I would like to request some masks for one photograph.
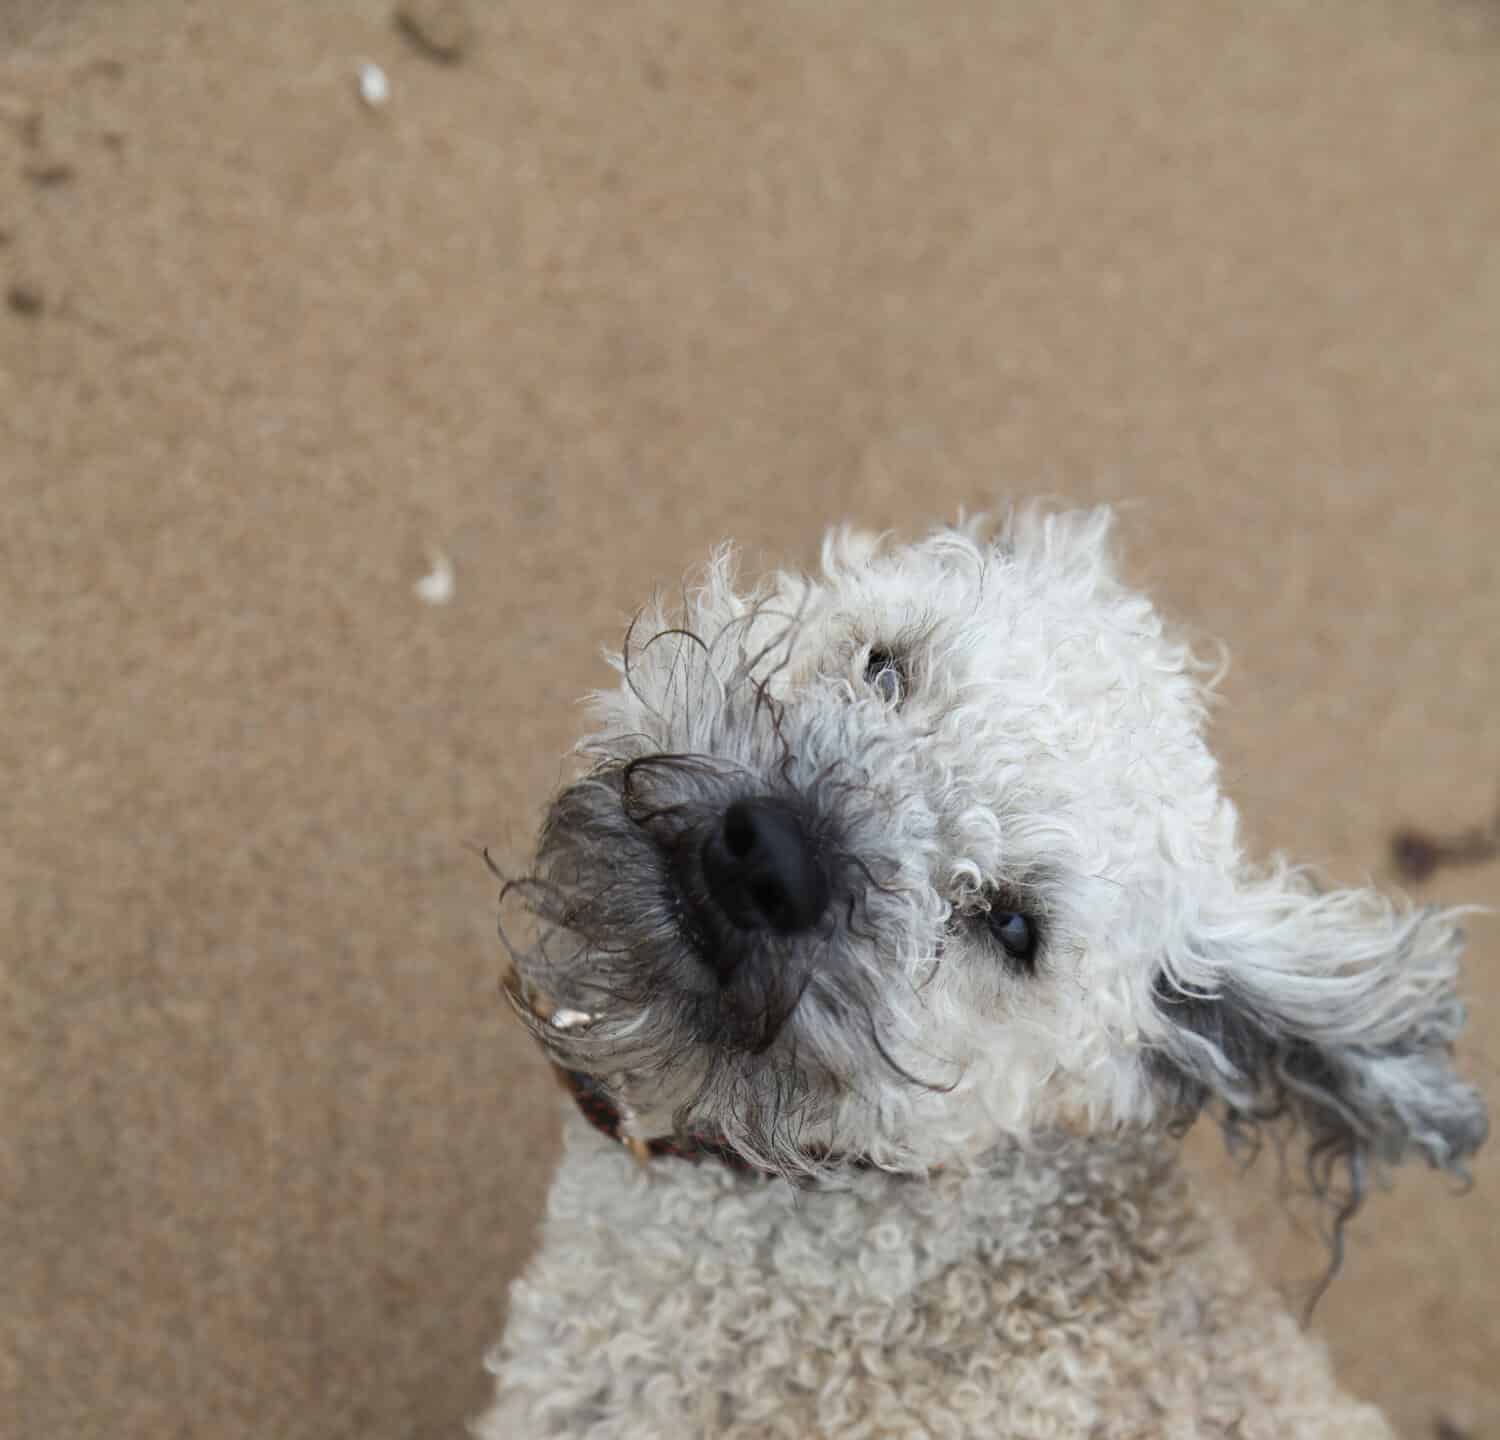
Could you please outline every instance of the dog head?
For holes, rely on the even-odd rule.
[[[1211,1104],[1234,1136],[1282,1115],[1300,1123],[1326,1178],[1339,1163],[1357,1192],[1366,1166],[1418,1156],[1456,1170],[1485,1138],[1484,1103],[1450,1068],[1463,1013],[1455,991],[1460,939],[1452,914],[1404,909],[1363,890],[1321,893],[1294,868],[1251,869],[1238,849],[1236,817],[1204,740],[1205,672],[1112,566],[1107,512],[1016,515],[992,538],[970,525],[902,548],[850,531],[829,537],[819,578],[779,575],[742,594],[728,552],[718,555],[679,613],[644,612],[615,658],[620,686],[595,698],[599,729],[582,747],[594,768],[557,798],[545,823],[534,876],[509,886],[540,922],[535,943],[515,952],[522,1012],[558,1064],[598,1078],[642,1133],[708,1131],[754,1164],[799,1176],[854,1153],[894,1170],[973,1160],[995,1144],[1048,1131],[1178,1123]]]

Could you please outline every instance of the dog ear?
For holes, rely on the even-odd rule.
[[[1456,988],[1463,938],[1453,911],[1402,909],[1368,889],[1316,893],[1298,872],[1283,869],[1186,918],[1153,983],[1152,1005],[1162,1026],[1152,1065],[1183,1120],[1207,1108],[1217,1116],[1231,1147],[1258,1140],[1266,1127],[1288,1121],[1306,1139],[1308,1180],[1335,1213],[1335,1268],[1340,1229],[1363,1200],[1368,1179],[1416,1154],[1435,1167],[1467,1178],[1465,1163],[1486,1139],[1488,1124],[1484,1098],[1455,1074],[1451,1053],[1465,1016]]]

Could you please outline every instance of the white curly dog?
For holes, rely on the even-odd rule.
[[[782,575],[740,595],[726,551],[672,617],[655,607],[634,625],[584,751],[593,769],[552,804],[533,874],[506,885],[534,934],[511,940],[510,997],[575,1097],[539,1254],[513,1289],[507,1333],[491,1359],[499,1396],[476,1430],[485,1439],[691,1437],[1194,1437],[1389,1436],[1381,1416],[1338,1391],[1323,1352],[1280,1305],[1177,1166],[1177,1139],[1204,1108],[1240,1143],[1295,1126],[1337,1240],[1372,1178],[1412,1155],[1458,1175],[1487,1134],[1484,1102],[1450,1064],[1464,1014],[1455,990],[1461,941],[1453,912],[1411,910],[1363,890],[1321,891],[1290,866],[1249,867],[1205,739],[1205,670],[1114,571],[1108,512],[1025,512],[991,535],[975,523],[902,547],[844,530],[825,542],[821,579]]]

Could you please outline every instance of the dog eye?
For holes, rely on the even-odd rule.
[[[1037,926],[1022,912],[996,907],[987,912],[986,920],[990,933],[1006,953],[1007,957],[1019,967],[1033,969],[1038,943]]]
[[[899,704],[907,690],[907,680],[900,661],[889,651],[876,648],[871,650],[865,667],[864,678],[886,704],[893,706]]]

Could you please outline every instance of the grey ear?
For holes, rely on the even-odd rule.
[[[1484,1097],[1455,1074],[1451,1055],[1465,1016],[1456,988],[1462,937],[1452,912],[1400,910],[1370,890],[1315,894],[1295,872],[1282,872],[1222,899],[1214,911],[1202,913],[1175,954],[1168,955],[1154,981],[1153,1008],[1162,1025],[1152,1067],[1183,1120],[1206,1108],[1216,1115],[1231,1146],[1257,1142],[1268,1127],[1284,1122],[1306,1141],[1308,1180],[1334,1212],[1335,1269],[1342,1225],[1357,1211],[1371,1177],[1414,1156],[1467,1180],[1466,1163],[1488,1136]]]

